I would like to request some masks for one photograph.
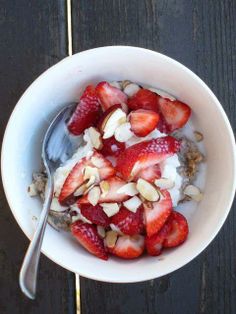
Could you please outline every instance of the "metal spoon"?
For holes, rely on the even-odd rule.
[[[75,148],[72,141],[71,141],[67,130],[66,123],[70,116],[76,104],[71,104],[61,110],[52,121],[44,137],[42,148],[42,158],[48,176],[47,189],[45,197],[45,200],[41,214],[39,218],[37,228],[26,253],[20,272],[19,279],[19,283],[22,291],[28,298],[34,299],[36,294],[36,288],[38,268],[41,247],[51,202],[53,197],[54,185],[54,181],[53,179],[55,170],[64,162],[71,157]]]

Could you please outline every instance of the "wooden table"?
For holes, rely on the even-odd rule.
[[[76,0],[71,0],[73,53],[98,46],[123,44],[149,48],[172,57],[181,62],[198,74],[210,87],[222,103],[235,129],[236,79],[236,0]],[[236,216],[234,207],[220,233],[209,247],[191,263],[179,270],[163,278],[136,284],[108,284],[81,278],[81,301],[83,314],[129,313],[185,314],[205,313],[214,314],[236,314]],[[0,128],[2,137],[8,119],[17,101],[23,92],[38,75],[68,55],[67,14],[67,0],[0,0],[0,7],[0,58],[0,95],[1,103]],[[62,269],[42,255],[39,279],[38,296],[36,301],[30,301],[21,294],[18,285],[18,272],[28,241],[14,220],[1,188],[0,231],[0,313],[29,314],[76,313],[74,274]]]

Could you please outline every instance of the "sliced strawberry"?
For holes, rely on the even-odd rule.
[[[95,226],[87,223],[84,223],[80,221],[77,221],[71,225],[71,231],[73,235],[84,248],[92,254],[104,260],[108,260],[108,255],[105,249],[103,241],[99,236],[97,230]]]
[[[89,85],[90,86],[87,86],[82,96],[81,97],[79,102],[67,125],[68,129],[71,133],[75,135],[79,135],[87,128],[95,124],[99,117],[101,108],[99,101],[96,95],[95,89],[93,86]]]
[[[168,134],[171,133],[171,128],[166,122],[162,114],[163,113],[159,113],[160,119],[158,123],[157,129],[162,133]]]
[[[172,202],[171,197],[168,191],[166,190],[162,190],[161,192],[162,196],[160,201],[151,203],[144,203],[144,213],[145,221],[147,236],[150,237],[161,229],[165,223],[172,211]]]
[[[163,244],[165,240],[165,239],[170,231],[171,227],[169,225],[165,224],[158,233],[155,234],[150,237],[146,236],[145,239],[145,243],[146,249],[148,254],[152,256],[157,256],[161,254],[163,249]]]
[[[172,101],[168,99],[159,96],[158,101],[158,106],[159,110],[163,116],[164,120],[168,126],[169,132],[173,132],[175,130],[184,126],[187,122],[191,114],[191,110],[189,106],[188,105],[177,100]]]
[[[181,214],[179,212],[173,211],[168,219],[166,224],[170,229],[167,236],[166,237],[164,243],[164,247],[168,248],[173,247],[175,247],[183,243],[186,239],[188,235],[189,231],[188,224],[186,218]]]
[[[138,235],[130,236],[125,235],[123,236],[119,236],[114,248],[108,250],[111,252],[111,253],[119,257],[126,259],[133,259],[138,257],[143,254],[144,248],[144,238],[142,235]]]
[[[127,95],[124,93],[119,89],[110,85],[109,83],[104,81],[105,82],[100,82],[96,87],[96,89],[97,95],[101,103],[101,104],[103,111],[107,110],[107,109],[116,104],[127,103]]]
[[[67,177],[64,183],[59,196],[59,201],[61,205],[69,205],[75,203],[76,199],[73,195],[77,188],[79,188],[83,184],[84,180],[83,174],[86,166],[89,166],[98,168],[100,179],[102,180],[114,175],[115,171],[114,167],[112,166],[111,162],[104,158],[103,155],[95,151],[92,156],[88,159],[87,157],[83,158],[76,164]]]
[[[158,112],[157,101],[158,96],[153,92],[149,90],[145,89],[140,89],[137,93],[130,98],[129,98],[127,103],[130,110],[144,109],[151,110],[157,112]]]
[[[161,176],[161,170],[159,165],[157,164],[143,169],[139,172],[135,178],[135,180],[139,180],[137,179],[141,178],[151,183],[153,183],[155,180],[160,178]]]
[[[94,206],[90,204],[81,204],[79,207],[82,215],[93,223],[104,227],[108,227],[110,224],[110,219],[103,210],[101,206],[99,205]]]
[[[180,143],[176,138],[169,136],[159,138],[144,142],[139,143],[131,146],[123,151],[118,157],[117,162],[117,171],[122,175],[125,180],[129,180],[135,177],[139,172],[145,168],[150,167],[162,161],[176,153],[180,147]]]
[[[159,114],[153,111],[149,110],[141,109],[137,109],[139,110],[132,111],[129,116],[131,126],[131,130],[138,136],[143,137],[147,135],[151,132],[157,127],[159,120]]]
[[[107,139],[103,139],[102,142],[103,142],[103,146],[101,152],[104,156],[118,156],[121,152],[125,150],[125,144],[117,141],[114,137],[112,137]]]
[[[119,211],[118,213],[113,216],[112,215],[111,223],[113,224],[120,229],[121,232],[128,235],[133,235],[138,234],[142,232],[144,227],[143,220],[143,207],[141,206],[137,209],[136,213],[134,213],[130,211],[123,206],[122,206]]]
[[[102,193],[98,201],[98,203],[112,203],[116,202],[116,203],[125,201],[131,197],[123,193],[117,193],[118,188],[119,189],[126,184],[126,182],[120,178],[116,176],[113,177],[111,177],[105,180],[108,183],[109,189],[107,193],[103,195]],[[86,195],[81,198],[78,201],[79,204],[89,204],[88,197],[88,195]]]

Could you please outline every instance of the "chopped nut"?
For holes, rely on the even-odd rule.
[[[74,196],[77,196],[75,197],[83,195],[86,189],[87,189],[87,185],[85,184],[83,184],[77,189],[76,190],[74,193]]]
[[[121,125],[126,122],[126,115],[124,111],[119,108],[115,110],[111,112],[111,113],[104,121],[101,128],[104,133],[103,135],[103,139],[105,139],[109,138],[113,136],[117,128]]]
[[[122,89],[125,89],[126,86],[132,83],[132,82],[128,80],[125,80],[121,82]]]
[[[98,225],[97,227],[97,231],[99,235],[101,238],[105,238],[106,234],[104,227]]]
[[[100,178],[98,169],[93,167],[87,166],[84,169],[84,174],[83,179],[85,180],[89,179],[90,181],[91,177],[94,177],[94,182],[93,182],[89,184],[87,183],[89,185],[93,184],[95,181],[96,179],[96,182],[99,182]]]
[[[118,236],[117,232],[116,232],[112,230],[108,231],[106,234],[105,241],[105,245],[110,248],[113,248],[115,246]]]
[[[125,94],[129,97],[131,97],[138,92],[140,88],[137,84],[131,83],[130,83],[126,85],[123,91],[124,91]]]
[[[119,212],[119,205],[116,203],[101,203],[100,205],[102,206],[103,210],[109,218],[110,217],[114,215]]]
[[[147,181],[142,179],[138,179],[137,184],[137,189],[139,192],[146,200],[151,201],[158,201],[160,199],[160,195],[158,191],[152,184]]]
[[[174,187],[175,185],[175,183],[169,178],[159,178],[161,179],[156,179],[154,183],[155,183],[155,185],[161,189],[170,189]]]
[[[128,183],[123,186],[117,190],[117,193],[120,194],[124,193],[125,194],[131,196],[137,195],[139,193],[136,187],[136,183],[132,182]]]
[[[194,136],[196,141],[199,142],[203,140],[203,134],[197,131],[194,131]]]
[[[36,187],[34,183],[33,183],[29,185],[28,188],[28,192],[29,196],[33,197],[34,196],[38,195],[38,193]]]
[[[130,199],[124,202],[123,203],[123,204],[126,208],[132,212],[136,213],[137,209],[139,208],[142,203],[142,202],[139,197],[135,196]]]
[[[131,130],[131,124],[128,122],[122,124],[116,128],[114,136],[117,141],[120,142],[125,142],[131,138],[134,134]]]
[[[119,89],[122,89],[122,82],[116,81],[111,82],[109,83],[110,85]]]
[[[103,180],[103,181],[100,182],[100,187],[102,192],[101,197],[105,197],[109,191],[110,190],[110,186],[108,181]]]
[[[88,193],[88,200],[93,206],[97,205],[99,199],[101,194],[100,188],[96,186],[92,188]]]
[[[189,185],[187,186],[186,186],[183,192],[184,194],[188,196],[192,199],[198,202],[202,200],[203,196],[203,195],[198,187],[197,187],[193,185]]]
[[[95,149],[101,149],[103,144],[102,143],[101,135],[99,131],[95,128],[94,127],[90,127],[88,130],[89,137],[92,145]]]

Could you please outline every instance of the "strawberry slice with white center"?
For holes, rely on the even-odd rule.
[[[125,235],[123,236],[119,236],[114,247],[112,249],[108,249],[111,253],[121,258],[126,259],[133,259],[138,257],[143,254],[144,250],[144,236],[140,235],[136,235],[132,236]]]
[[[162,197],[161,195],[161,200],[157,202],[154,202],[144,203],[144,217],[146,228],[147,236],[150,237],[156,233],[158,233],[165,223],[170,215],[172,211],[172,201],[169,193],[166,189],[161,191]]]
[[[158,112],[157,101],[158,96],[153,92],[149,90],[145,89],[140,89],[137,93],[130,98],[129,98],[127,103],[129,108],[132,110],[142,109],[151,110],[157,112]]]
[[[168,131],[168,133],[172,132],[177,129],[181,128],[186,124],[189,119],[191,114],[191,110],[189,106],[186,104],[177,100],[172,101],[168,99],[162,97],[158,97],[158,106],[159,110],[162,115],[164,120],[163,125],[167,124],[166,132],[167,131]]]
[[[132,111],[129,116],[129,118],[131,126],[131,131],[136,135],[140,137],[143,137],[147,135],[154,130],[157,126],[160,118],[159,119],[159,114],[153,111],[149,110],[141,109],[137,109],[139,110]]]
[[[92,254],[96,256],[101,259],[106,260],[108,259],[108,255],[104,246],[103,240],[99,237],[97,230],[97,228],[93,225],[79,221],[77,221],[71,225],[71,230],[72,234],[83,247]]]
[[[84,170],[86,166],[94,167],[98,169],[100,180],[102,180],[114,175],[115,171],[110,161],[106,159],[99,153],[95,151],[92,156],[88,159],[85,157],[80,160],[73,168],[67,177],[62,187],[59,197],[59,201],[61,205],[68,205],[72,204],[76,201],[76,197],[73,196],[73,194],[84,182]]]
[[[118,104],[127,103],[127,95],[124,93],[119,89],[115,87],[110,85],[108,82],[104,81],[105,82],[100,82],[96,87],[96,92],[99,99],[100,100],[103,111],[107,110],[109,108],[114,105]]]
[[[140,178],[141,178],[151,183],[154,183],[155,180],[160,178],[161,176],[161,170],[159,165],[157,164],[146,168],[145,168],[139,172],[135,178],[135,182],[136,181]]]
[[[140,171],[144,169],[152,166],[162,161],[178,152],[180,148],[180,141],[170,136],[159,138],[148,141],[144,141],[140,143],[131,146],[123,151],[119,156],[117,160],[117,170],[122,176],[126,180],[132,180]]]
[[[98,225],[105,227],[108,227],[110,224],[110,219],[105,213],[100,205],[92,206],[94,205],[88,204],[80,204],[79,207],[82,215],[90,221],[95,224]]]
[[[122,187],[128,183],[116,176],[112,177],[108,178],[102,182],[101,183],[101,184],[105,182],[106,188],[107,188],[106,192],[101,193],[98,203],[117,203],[125,201],[129,199],[131,197],[123,193],[117,193],[117,189],[118,190]],[[78,200],[78,204],[89,204],[88,195],[85,195]]]
[[[143,207],[141,206],[137,209],[136,213],[134,213],[130,211],[123,206],[122,206],[117,214],[114,215],[111,219],[111,223],[117,227],[118,227],[121,232],[127,235],[133,235],[138,234],[142,232],[144,228],[143,219]]]
[[[163,249],[163,244],[167,236],[170,231],[171,227],[169,225],[165,224],[158,233],[155,234],[150,237],[146,236],[145,239],[145,243],[146,249],[148,254],[152,256],[157,256],[161,254]]]
[[[87,86],[82,96],[81,97],[79,102],[67,125],[68,129],[72,134],[76,135],[80,135],[87,128],[95,124],[98,119],[100,115],[101,107],[95,91],[95,89],[92,85],[88,85],[90,86]]]
[[[167,225],[169,229],[169,231],[165,239],[164,243],[164,247],[169,248],[178,246],[184,242],[187,238],[189,231],[188,224],[186,218],[181,214],[179,212],[173,211],[167,221]]]

